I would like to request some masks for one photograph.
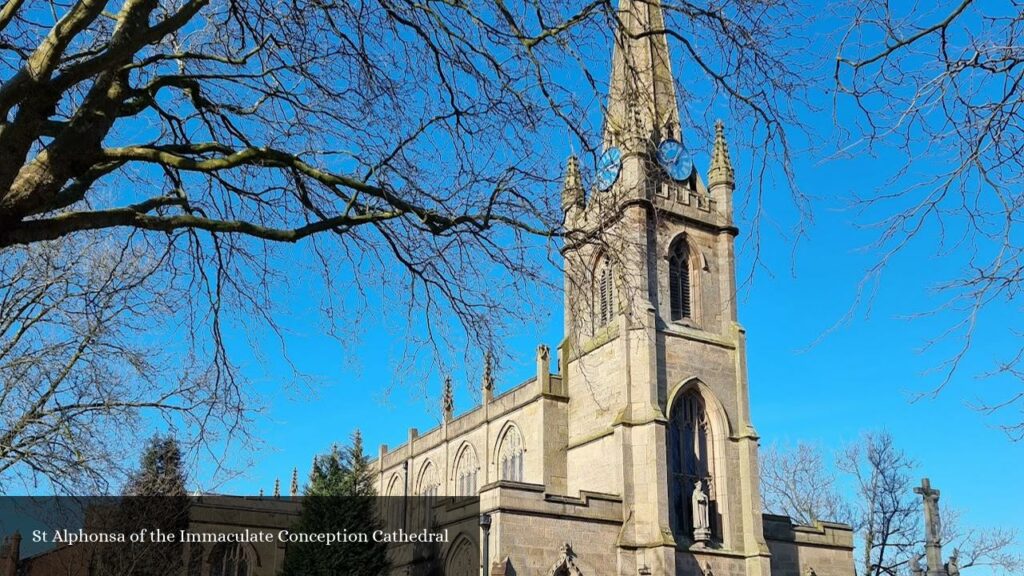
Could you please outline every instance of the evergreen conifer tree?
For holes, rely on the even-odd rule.
[[[291,544],[286,552],[283,576],[377,576],[388,573],[387,544],[372,541],[372,533],[382,528],[377,511],[377,500],[369,460],[364,453],[361,435],[356,430],[349,445],[340,450],[336,445],[329,453],[315,457],[309,483],[305,488],[301,516],[292,531],[306,533],[343,532],[366,535],[368,542],[351,542],[328,547],[320,544]]]
[[[177,440],[172,436],[161,437],[156,435],[150,440],[142,457],[139,470],[131,476],[126,486],[125,494],[129,496],[155,496],[178,497],[187,496],[186,479],[182,466],[182,455]]]
[[[140,542],[105,546],[100,549],[92,572],[93,576],[178,576],[182,575],[184,545],[178,541],[179,531],[188,529],[189,523],[188,509],[189,505],[180,447],[172,436],[155,436],[149,440],[141,458],[139,469],[130,476],[123,491],[123,497],[117,506],[100,512],[100,522],[107,524],[105,530],[127,533],[141,533],[144,529],[147,538]],[[154,541],[152,535],[158,531],[176,536],[174,540]]]

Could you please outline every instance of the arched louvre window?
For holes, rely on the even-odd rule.
[[[671,411],[668,448],[668,459],[670,471],[670,497],[672,509],[671,519],[674,531],[688,539],[692,536],[693,528],[691,504],[691,498],[697,481],[701,481],[708,497],[712,536],[718,537],[716,479],[712,473],[714,458],[711,426],[703,397],[695,390],[690,390],[675,400]]]
[[[693,317],[692,311],[691,276],[689,261],[690,252],[685,241],[681,239],[676,241],[672,247],[669,258],[669,272],[671,319],[675,321]]]
[[[462,452],[456,467],[456,496],[472,496],[476,494],[477,490],[477,473],[478,467],[474,451],[471,446],[467,446]]]
[[[524,450],[521,436],[516,427],[510,427],[505,434],[499,452],[500,480],[524,481],[524,461],[523,463]]]
[[[609,323],[613,317],[615,305],[614,282],[612,266],[608,256],[603,256],[599,260],[595,270],[594,303],[595,327],[600,327]]]
[[[210,564],[210,576],[250,576],[252,572],[252,560],[241,544],[237,543],[220,543],[211,551]]]

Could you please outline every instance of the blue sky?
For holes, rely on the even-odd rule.
[[[746,278],[739,318],[747,330],[752,415],[764,445],[809,441],[830,454],[869,430],[887,428],[900,446],[919,462],[919,472],[942,490],[942,504],[962,510],[965,523],[981,527],[1024,527],[1024,501],[1013,496],[1024,483],[1024,443],[1012,443],[996,425],[1021,414],[1008,411],[987,418],[967,405],[979,398],[994,400],[1011,394],[1013,381],[976,378],[1021,344],[1011,330],[1020,323],[1020,307],[997,301],[984,311],[971,354],[946,390],[938,398],[913,399],[941,381],[933,369],[954,352],[957,341],[944,341],[927,350],[921,348],[957,318],[949,313],[914,319],[907,318],[942,302],[934,287],[962,270],[964,251],[935,255],[939,231],[927,228],[885,271],[868,305],[857,305],[859,284],[878,254],[864,249],[875,237],[866,227],[874,215],[848,210],[850,198],[865,187],[877,187],[899,163],[883,151],[878,156],[826,162],[819,153],[798,153],[795,168],[801,188],[812,196],[816,216],[795,250],[792,241],[793,208],[784,191],[766,193],[766,211],[782,226],[765,226],[760,252],[766,266],[747,278],[753,251],[748,235],[739,238],[740,275]],[[298,283],[286,297],[292,315],[282,320],[288,329],[287,344],[291,361],[303,372],[316,376],[317,384],[282,387],[291,372],[272,343],[261,358],[252,357],[247,369],[265,397],[266,412],[255,421],[254,433],[264,442],[254,467],[214,489],[234,493],[271,492],[276,477],[286,486],[295,465],[303,478],[313,457],[359,428],[372,455],[382,443],[394,446],[404,443],[409,426],[423,431],[437,426],[440,377],[395,385],[395,367],[402,331],[382,320],[391,308],[378,297],[362,314],[358,332],[345,347],[323,335],[317,316],[318,282]],[[532,376],[534,350],[541,342],[554,348],[562,338],[561,294],[551,293],[540,298],[550,313],[533,324],[519,327],[507,342],[509,358],[498,373],[499,392]],[[737,171],[737,204],[746,196],[753,166],[750,151],[732,148]],[[455,370],[457,411],[472,408],[476,378]],[[812,132],[826,140],[834,131],[830,108],[803,114]],[[705,171],[711,142],[690,141],[699,170]],[[913,169],[925,174],[937,167],[919,162]],[[749,229],[749,213],[740,214],[740,229]],[[301,259],[303,246],[285,248]],[[551,160],[561,164],[568,149]]]
[[[938,300],[932,288],[957,270],[954,264],[934,255],[926,237],[902,254],[883,276],[868,312],[863,305],[843,321],[858,295],[858,285],[875,255],[862,249],[873,237],[859,227],[857,214],[839,209],[851,191],[848,186],[864,168],[855,162],[817,166],[809,163],[799,171],[808,188],[823,197],[813,226],[794,254],[788,239],[766,232],[761,251],[768,270],[756,271],[743,292],[739,318],[747,330],[752,413],[763,444],[809,441],[830,454],[865,431],[887,428],[943,494],[943,503],[963,510],[965,521],[978,526],[1024,527],[1024,502],[1011,496],[1024,482],[1024,444],[1011,442],[996,426],[1000,418],[984,417],[967,405],[978,397],[991,398],[990,387],[1010,391],[1013,382],[974,378],[1018,344],[1009,330],[1020,312],[1009,305],[993,305],[983,316],[972,356],[940,397],[911,401],[937,384],[938,375],[930,371],[953,351],[953,341],[923,353],[921,347],[952,320],[951,316],[907,320]],[[359,428],[372,455],[381,443],[397,446],[406,440],[408,426],[424,431],[437,425],[439,378],[396,385],[394,369],[400,334],[378,320],[389,308],[382,303],[378,310],[366,310],[360,339],[345,348],[317,333],[317,322],[296,321],[289,342],[290,358],[303,370],[320,377],[314,388],[298,386],[281,396],[274,377],[286,379],[288,370],[272,358],[263,377],[268,405],[255,430],[265,443],[254,467],[217,490],[242,493],[271,492],[276,477],[286,486],[294,465],[305,475],[313,455],[347,439],[352,430]],[[550,297],[550,316],[535,325],[522,326],[519,335],[507,341],[511,357],[497,378],[500,392],[532,376],[534,349],[542,342],[554,348],[562,338],[560,295]],[[455,371],[457,410],[471,409],[477,381]],[[740,237],[740,266],[749,266],[750,248]],[[295,298],[317,300],[317,295],[300,291]]]
[[[786,240],[766,234],[761,252],[771,272],[757,271],[743,294],[739,320],[747,328],[752,415],[764,443],[811,441],[829,451],[855,439],[861,432],[885,427],[921,465],[921,471],[943,490],[944,501],[966,510],[981,523],[1021,526],[1024,504],[1005,495],[1024,482],[1023,444],[1010,442],[993,420],[965,406],[985,387],[1001,385],[995,381],[972,378],[1013,345],[1007,328],[1015,312],[1011,307],[989,310],[970,362],[938,399],[910,400],[937,384],[936,375],[927,373],[951,350],[948,346],[923,354],[920,347],[945,324],[943,318],[908,320],[903,316],[925,309],[931,288],[945,277],[946,266],[924,247],[906,253],[882,279],[869,315],[862,308],[837,328],[857,296],[857,285],[872,257],[859,251],[866,240],[849,213],[823,210],[809,236],[792,258]],[[372,454],[382,442],[394,446],[404,443],[409,425],[423,431],[437,426],[437,397],[423,397],[418,381],[384,394],[385,388],[394,386],[395,332],[372,321],[383,310],[368,310],[361,339],[344,351],[334,340],[318,336],[315,322],[299,327],[289,340],[291,358],[298,366],[321,379],[312,389],[299,385],[269,399],[266,416],[257,420],[257,432],[266,444],[254,469],[220,489],[235,492],[271,491],[275,476],[286,482],[294,465],[305,472],[314,454],[328,449],[333,442],[344,442],[351,431],[359,427]],[[532,376],[534,348],[541,342],[554,348],[562,338],[562,319],[558,298],[552,297],[552,315],[537,325],[526,326],[507,344],[514,358],[499,374],[498,389],[505,390]],[[473,407],[470,389],[478,384],[456,372],[458,411]],[[275,388],[274,375],[286,379],[286,367],[272,365],[264,381],[267,392]],[[423,385],[436,395],[441,383],[436,377]],[[828,174],[821,181],[837,181]]]

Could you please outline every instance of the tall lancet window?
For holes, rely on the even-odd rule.
[[[498,453],[498,461],[501,480],[524,481],[524,450],[522,438],[517,428],[513,426],[508,428],[502,440],[501,446]]]
[[[440,482],[435,468],[432,462],[427,461],[421,472],[418,491],[418,495],[426,497],[435,497],[439,495],[439,490]]]
[[[694,539],[694,493],[699,481],[701,485],[701,491],[707,499],[708,527],[712,537],[717,538],[720,534],[720,523],[717,517],[717,480],[713,475],[714,465],[713,435],[704,400],[697,390],[691,390],[678,397],[673,403],[670,420],[668,448],[669,452],[671,519],[674,532],[688,539]]]
[[[419,486],[417,491],[421,499],[416,507],[418,511],[415,516],[415,520],[417,529],[425,528],[433,526],[434,522],[434,510],[435,500],[440,494],[440,478],[435,467],[431,461],[427,461],[420,474]]]
[[[460,454],[456,468],[456,496],[474,496],[477,492],[477,472],[478,468],[475,453],[471,446],[466,445]]]
[[[594,319],[595,328],[599,328],[609,323],[613,317],[615,304],[613,269],[610,260],[607,256],[602,256],[597,263],[594,275]]]
[[[387,505],[385,513],[386,523],[387,527],[391,530],[396,530],[401,527],[404,527],[404,499],[399,497],[404,495],[403,478],[397,474],[394,474],[390,481],[386,492],[387,498],[384,499]]]
[[[686,241],[679,238],[672,246],[669,257],[669,285],[671,312],[671,319],[675,321],[692,318],[692,305],[690,259],[690,253]]]
[[[210,576],[250,576],[252,572],[253,562],[246,548],[241,543],[219,543],[212,549],[210,556]]]

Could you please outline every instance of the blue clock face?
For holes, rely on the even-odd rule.
[[[596,176],[598,188],[602,190],[606,190],[614,184],[619,174],[621,166],[621,151],[616,147],[609,147],[601,156],[598,161]]]
[[[659,145],[657,153],[657,158],[660,164],[669,176],[675,180],[684,180],[690,177],[693,169],[693,163],[684,146],[680,142],[670,139],[664,141]]]

